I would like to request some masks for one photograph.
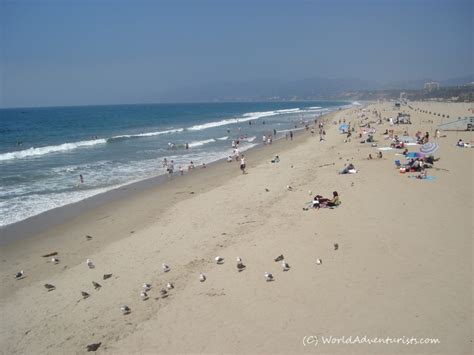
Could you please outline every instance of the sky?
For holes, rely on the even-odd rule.
[[[180,89],[219,83],[230,83],[271,79],[293,80],[317,77],[334,78],[348,77],[385,83],[393,81],[427,78],[439,80],[473,73],[473,0],[355,0],[308,1],[294,0],[175,0],[171,1],[119,0],[18,0],[14,1],[0,0],[0,107],[55,106],[99,104],[157,102],[172,92],[178,102]]]

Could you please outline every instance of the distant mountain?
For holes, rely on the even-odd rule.
[[[284,99],[299,98],[301,99],[319,97],[320,98],[331,96],[342,91],[359,89],[364,90],[372,88],[373,84],[365,80],[349,78],[332,79],[326,78],[311,78],[307,79],[289,81],[274,79],[266,79],[243,82],[229,82],[203,85],[198,87],[190,87],[166,93],[160,97],[164,101],[179,101],[188,102],[211,101],[234,101],[267,99]]]
[[[344,93],[358,91],[381,90],[417,90],[423,88],[424,83],[438,80],[429,78],[423,79],[400,81],[382,84],[361,79],[353,78],[329,78],[316,77],[307,79],[293,80],[264,79],[242,82],[224,82],[184,88],[163,93],[160,97],[161,102],[202,102],[225,101],[246,101],[269,100],[314,99],[334,98]],[[463,77],[439,80],[441,86],[454,86],[463,85],[474,81],[474,74]]]

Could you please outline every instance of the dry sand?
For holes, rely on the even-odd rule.
[[[0,332],[1,352],[5,354],[83,353],[87,344],[102,342],[99,353],[415,353],[472,354],[472,320],[473,150],[454,147],[456,140],[473,141],[472,132],[453,132],[438,140],[441,159],[429,173],[437,178],[432,181],[409,179],[394,168],[395,151],[384,152],[384,159],[367,160],[368,153],[377,154],[376,149],[355,139],[346,144],[331,121],[344,118],[357,124],[355,109],[337,112],[326,118],[328,138],[324,143],[304,132],[293,141],[279,141],[272,146],[254,150],[247,155],[248,174],[241,175],[237,165],[224,163],[133,194],[126,199],[108,203],[37,235],[1,247],[2,266],[0,303],[2,318]],[[398,344],[322,344],[323,337],[429,338],[439,339],[439,344],[412,345]],[[340,193],[342,205],[336,209],[302,210],[311,199],[308,190],[329,197],[334,189]],[[404,108],[412,115],[413,125],[396,127],[400,131],[433,131],[440,118]],[[436,111],[454,117],[466,111],[466,105],[436,104]],[[353,175],[337,175],[347,161],[352,161],[360,173]],[[389,103],[370,105],[387,117],[396,115]],[[273,259],[283,253],[291,268],[286,273]],[[153,284],[147,301],[141,301],[139,296],[144,282]],[[57,266],[40,256],[56,250],[61,261]],[[165,299],[159,291],[169,280],[176,286]],[[385,144],[381,133],[389,126],[385,124],[376,128],[380,147]],[[235,259],[239,255],[243,260],[246,270],[237,273]],[[119,311],[122,304],[130,305],[131,313],[125,316]],[[23,268],[25,279],[15,281],[14,274]],[[275,280],[267,283],[263,275],[267,271],[273,273]],[[281,156],[280,164],[268,163],[277,152]],[[224,258],[224,264],[216,266],[214,259],[218,254]],[[55,284],[56,290],[47,293],[44,283]],[[90,270],[84,261],[91,258],[97,266]],[[163,273],[161,263],[170,264],[171,272]],[[103,284],[100,290],[93,290],[92,280]],[[82,300],[81,290],[92,294],[88,299]],[[413,107],[427,107],[430,103],[412,103]],[[208,279],[201,283],[198,278],[202,271]],[[101,280],[104,273],[114,274],[109,280]],[[85,241],[85,234],[93,236],[93,240]],[[316,258],[322,258],[322,265],[316,265]],[[336,252],[333,243],[340,244]]]

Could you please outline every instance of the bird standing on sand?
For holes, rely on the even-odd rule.
[[[103,280],[105,280],[113,276],[111,275],[113,274],[104,274],[103,276]]]
[[[148,296],[146,292],[144,291],[143,290],[140,294],[140,297],[142,301],[144,301],[148,299]]]
[[[168,291],[164,288],[163,287],[160,291],[160,293],[163,299],[164,298],[168,296]]]
[[[15,276],[16,279],[18,280],[22,278],[23,278],[24,272],[22,269],[21,271],[17,272]]]
[[[150,284],[144,283],[143,286],[144,291],[149,291],[151,289],[152,285]]]
[[[93,237],[89,235],[86,235],[86,240],[88,241],[93,239]]]
[[[206,281],[206,277],[205,274],[201,273],[199,277],[200,282],[202,282]]]
[[[284,260],[283,259],[281,266],[282,264],[283,271],[288,271],[290,268],[289,264]]]
[[[81,290],[81,294],[84,300],[85,299],[87,298],[91,295],[89,293],[82,291]]]
[[[48,292],[56,289],[56,287],[54,285],[50,284],[44,284],[44,286],[48,291]]]
[[[293,187],[289,185],[287,185],[286,188],[288,191],[292,191],[293,189]]]
[[[170,270],[170,268],[167,264],[163,263],[162,266],[164,272],[169,272]]]
[[[322,264],[322,260],[318,258],[317,260],[316,258],[316,263],[317,265],[321,265]]]
[[[219,256],[218,256],[214,258],[216,259],[215,260],[217,264],[223,264],[224,260],[225,259]]]
[[[92,283],[95,289],[97,290],[101,288],[102,286],[98,283],[94,281],[92,281]]]
[[[54,256],[51,260],[52,263],[57,264],[61,261],[57,258],[54,258]]]
[[[95,343],[87,345],[86,348],[88,352],[90,352],[94,351],[94,352],[101,346],[101,342],[97,343]]]
[[[267,282],[269,281],[273,281],[274,279],[273,275],[271,273],[267,272],[265,272],[265,275],[264,273]]]
[[[122,305],[120,308],[123,314],[126,315],[130,313],[131,311],[130,307],[126,305]]]
[[[339,247],[338,243],[334,243],[334,250],[338,250],[339,248]]]
[[[174,287],[173,283],[169,282],[168,282],[166,286],[167,289],[170,290],[174,288]]]
[[[95,268],[95,264],[93,263],[91,259],[87,259],[86,262],[87,265],[90,269]]]
[[[282,254],[273,260],[276,262],[284,260],[284,258],[283,254]]]

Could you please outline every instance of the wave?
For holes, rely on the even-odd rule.
[[[184,129],[182,128],[178,128],[180,129],[173,129],[162,131],[158,131],[145,133],[126,135],[120,135],[112,137],[107,139],[107,142],[112,142],[118,140],[128,139],[133,138],[137,138],[155,136],[165,134],[182,132]]]
[[[314,106],[312,107],[308,107],[308,109],[320,109],[323,107],[318,106]]]
[[[209,140],[196,141],[189,143],[189,147],[191,148],[201,146],[210,143],[215,142],[215,140],[213,139],[207,139]]]
[[[228,136],[224,136],[224,137],[217,138],[217,140],[227,140],[228,138]]]
[[[198,125],[194,125],[186,129],[192,131],[201,130],[232,124],[254,120],[260,118],[272,116],[289,113],[295,113],[301,110],[298,108],[294,108],[292,109],[286,109],[270,111],[254,112],[245,113],[239,118],[225,119],[220,121],[210,122]]]
[[[47,154],[56,152],[60,152],[72,150],[82,147],[88,147],[93,146],[99,144],[105,144],[107,141],[104,139],[93,139],[95,140],[82,141],[71,143],[64,143],[59,145],[49,146],[34,148],[34,147],[24,150],[0,154],[0,161],[3,161],[15,159],[20,159],[35,156],[39,156]]]

